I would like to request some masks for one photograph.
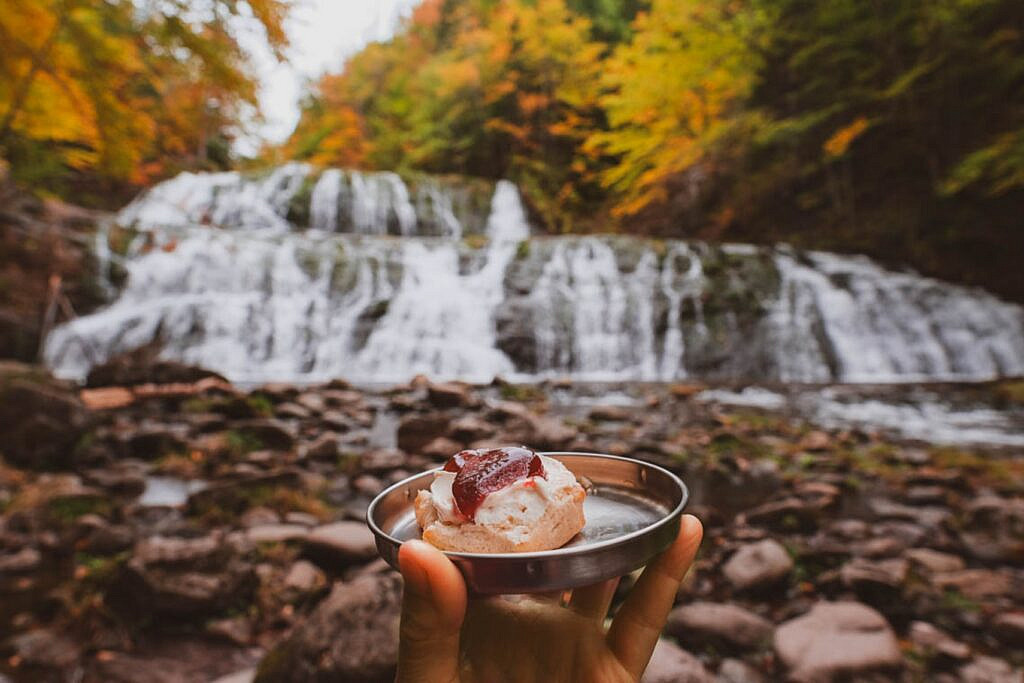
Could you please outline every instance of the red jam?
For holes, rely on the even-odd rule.
[[[477,455],[479,451],[471,450],[463,450],[449,458],[443,467],[444,471],[453,472],[459,472],[465,464],[466,460]]]
[[[542,461],[537,453],[525,447],[505,447],[497,449],[481,451],[462,451],[451,458],[444,466],[445,471],[457,472],[452,488],[454,501],[459,511],[470,520],[474,519],[476,512],[488,494],[511,485],[517,481],[537,476],[546,477]]]

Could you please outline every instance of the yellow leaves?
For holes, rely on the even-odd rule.
[[[182,8],[182,2],[151,5],[144,14],[134,0],[87,2],[80,0],[6,0],[0,16],[0,124],[0,138],[16,137],[25,149],[37,149],[54,162],[49,166],[83,169],[111,179],[142,183],[181,167],[207,164],[207,143],[223,135],[238,122],[241,104],[255,101],[255,84],[243,61],[245,56],[232,31],[231,17],[253,18],[263,27],[268,43],[277,50],[287,44],[283,24],[291,0],[210,0],[217,10],[201,23]]]
[[[834,159],[844,156],[852,142],[862,135],[867,129],[870,124],[866,117],[860,116],[852,122],[838,130],[824,142],[822,148],[827,157]]]
[[[585,144],[588,151],[616,156],[619,160],[601,176],[604,186],[618,191],[622,198],[614,210],[617,215],[633,214],[666,197],[665,182],[699,164],[708,164],[742,119],[735,114],[753,87],[758,58],[750,46],[748,19],[737,14],[736,3],[729,0],[654,0],[648,13],[637,16],[633,42],[620,46],[606,63],[602,83],[606,93],[600,99],[610,125],[608,130],[594,133]]]

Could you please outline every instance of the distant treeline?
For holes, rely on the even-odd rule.
[[[323,164],[511,178],[521,186],[539,218],[553,231],[605,230],[729,240],[788,241],[805,246],[863,252],[947,278],[982,285],[1024,301],[1024,19],[1024,2],[1009,0],[425,0],[394,40],[372,44],[348,61],[341,73],[324,76],[304,104],[300,125],[280,155]]]

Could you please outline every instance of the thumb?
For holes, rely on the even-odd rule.
[[[465,584],[459,571],[443,553],[423,541],[410,541],[403,544],[399,551],[399,564],[404,583],[396,683],[451,683],[458,680],[459,660],[459,632],[466,612],[467,596]]]

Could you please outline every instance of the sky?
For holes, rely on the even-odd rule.
[[[261,85],[260,100],[264,121],[251,127],[254,133],[239,140],[238,151],[245,153],[256,152],[261,141],[276,143],[284,141],[294,128],[299,116],[299,102],[306,84],[325,72],[339,70],[345,59],[372,41],[385,40],[391,36],[403,17],[407,16],[420,0],[298,0],[286,26],[292,44],[287,53],[288,63],[278,63],[256,37],[242,38],[252,55]]]

